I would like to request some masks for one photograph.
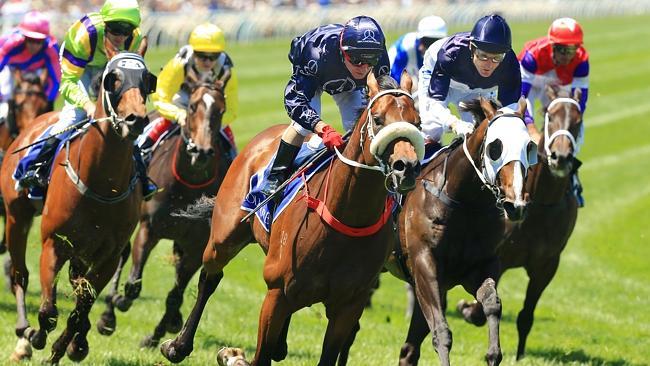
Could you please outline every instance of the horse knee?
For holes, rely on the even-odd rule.
[[[487,278],[478,290],[476,298],[481,304],[483,308],[485,315],[488,316],[493,315],[500,316],[502,308],[500,299],[497,292],[495,283],[493,279]]]
[[[451,350],[452,344],[453,342],[452,333],[447,324],[446,323],[437,327],[436,327],[434,331],[432,336],[433,340],[433,344],[436,349],[443,348],[448,349],[446,350]]]

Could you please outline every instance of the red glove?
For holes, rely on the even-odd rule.
[[[325,125],[320,133],[317,135],[322,138],[324,145],[330,150],[334,150],[334,147],[341,147],[344,143],[343,139],[340,133],[339,133],[330,126],[329,125]]]

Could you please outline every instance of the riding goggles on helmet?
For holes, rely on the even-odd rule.
[[[114,35],[123,36],[129,36],[134,32],[135,26],[130,23],[122,21],[116,21],[112,22],[106,22],[106,31]]]
[[[553,47],[553,52],[556,53],[564,55],[568,55],[572,56],[576,54],[577,50],[577,46],[573,45],[569,46],[570,45],[554,44]]]
[[[471,44],[470,42],[472,53],[481,61],[486,61],[490,60],[494,63],[496,64],[501,63],[504,59],[506,55],[506,53],[497,53],[495,54],[491,53],[487,53],[481,50],[472,42]]]
[[[219,56],[219,54],[217,53],[201,52],[196,51],[194,54],[197,58],[209,61],[216,61]]]
[[[374,66],[378,64],[380,56],[380,53],[378,53],[373,49],[366,49],[354,48],[346,46],[341,47],[343,52],[344,58],[349,62],[356,66],[360,66],[364,64]]]

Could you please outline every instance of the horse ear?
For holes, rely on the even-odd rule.
[[[105,35],[104,40],[104,46],[106,54],[107,59],[110,60],[116,55],[120,52],[119,51],[111,42]]]
[[[46,85],[46,83],[48,79],[49,74],[47,68],[43,68],[40,74],[40,83],[42,86]]]
[[[374,97],[379,91],[379,85],[374,75],[374,73],[370,72],[367,78],[367,84],[369,93],[368,93],[370,98]]]
[[[550,85],[546,85],[545,90],[546,95],[550,101],[551,101],[557,98],[557,89]]]
[[[578,102],[580,102],[582,96],[582,92],[581,88],[575,88],[573,94],[573,99]]]
[[[22,72],[19,70],[21,69],[16,68],[15,70],[14,68],[13,75],[14,83],[16,84],[20,84],[22,81]]]
[[[522,116],[524,116],[527,106],[527,104],[526,99],[522,96],[521,95],[518,101],[518,109],[517,113]]]
[[[400,85],[401,89],[411,93],[413,81],[409,73],[408,73],[405,68],[402,72],[400,81]]]
[[[136,52],[138,54],[144,58],[146,52],[148,47],[148,41],[147,36],[144,36],[142,39],[138,49]]]
[[[485,114],[487,119],[491,120],[494,116],[496,114],[496,110],[492,105],[490,101],[483,97],[479,97],[479,101],[482,108]]]

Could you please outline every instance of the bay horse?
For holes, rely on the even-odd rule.
[[[173,288],[167,295],[165,312],[152,334],[146,337],[140,344],[144,347],[155,347],[167,331],[174,333],[179,331],[183,322],[180,309],[187,284],[200,267],[203,250],[210,234],[210,227],[203,222],[170,215],[174,212],[183,209],[204,195],[214,195],[218,190],[229,166],[229,161],[225,156],[226,148],[220,137],[221,121],[225,108],[223,85],[220,81],[210,83],[199,80],[195,72],[189,72],[186,79],[190,92],[186,123],[180,127],[180,133],[169,138],[155,150],[147,174],[158,184],[160,191],[152,200],[143,203],[139,226],[132,249],[132,266],[128,280],[125,285],[124,295],[118,294],[119,275],[126,260],[121,260],[113,282],[112,291],[106,297],[107,308],[97,325],[99,332],[109,336],[115,329],[115,307],[126,312],[141,292],[143,271],[149,255],[160,239],[169,239],[173,241],[176,275]],[[156,112],[149,117],[155,118]]]
[[[161,352],[170,361],[178,363],[192,352],[195,332],[207,301],[223,277],[223,268],[251,241],[257,241],[267,255],[263,272],[268,289],[260,314],[257,348],[253,365],[268,365],[287,356],[286,338],[292,312],[318,302],[324,303],[329,322],[323,343],[320,365],[334,365],[344,344],[349,343],[362,312],[394,241],[389,191],[405,193],[414,187],[424,149],[423,140],[418,129],[420,120],[409,93],[412,85],[411,77],[402,76],[401,86],[388,76],[377,81],[371,72],[367,79],[369,103],[362,113],[343,152],[333,159],[326,170],[316,173],[306,187],[276,219],[269,234],[256,217],[241,223],[247,212],[239,209],[248,190],[250,177],[264,167],[273,156],[286,125],[272,127],[257,135],[235,159],[214,201],[210,239],[205,247],[196,303],[178,336],[161,344]],[[325,221],[317,212],[333,215],[334,219]]]
[[[524,217],[529,198],[524,188],[527,170],[530,164],[536,162],[537,146],[531,141],[522,118],[527,104],[523,98],[519,100],[517,112],[509,113],[501,110],[497,111],[493,102],[481,98],[466,103],[463,108],[473,113],[478,124],[472,134],[457,139],[439,153],[423,170],[419,177],[417,187],[406,198],[398,220],[400,245],[395,252],[395,260],[386,265],[393,273],[413,284],[416,298],[406,341],[400,352],[400,365],[416,365],[419,359],[421,343],[430,331],[433,335],[433,344],[442,366],[451,364],[449,355],[452,345],[452,334],[445,317],[446,291],[460,284],[482,304],[489,324],[489,344],[486,359],[488,365],[498,365],[502,358],[499,337],[501,306],[494,279],[499,277],[499,265],[496,249],[503,237],[505,220],[516,221]]]
[[[41,224],[42,251],[40,259],[41,305],[38,317],[39,329],[31,328],[26,317],[25,296],[28,280],[28,271],[25,263],[26,241],[29,227],[36,212],[32,202],[27,198],[25,189],[16,190],[12,174],[20,158],[19,153],[8,156],[0,171],[0,184],[7,214],[7,243],[12,262],[11,271],[12,289],[16,297],[18,317],[16,331],[19,341],[13,356],[17,358],[31,356],[31,348],[44,349],[48,335],[57,325],[56,289],[58,272],[70,260],[69,276],[76,295],[76,304],[67,321],[66,328],[53,345],[49,362],[55,364],[66,354],[72,361],[81,361],[88,355],[87,334],[90,328],[88,314],[95,300],[115,271],[121,253],[137,223],[142,197],[140,184],[134,170],[133,142],[148,122],[145,103],[146,95],[155,89],[155,77],[147,71],[142,56],[147,48],[144,40],[138,53],[118,53],[106,40],[105,45],[109,61],[103,74],[94,122],[77,138],[66,143],[62,152],[55,158],[49,186],[44,201]],[[27,144],[39,136],[48,126],[57,121],[59,112],[52,112],[39,117],[17,137],[9,149],[14,149]]]
[[[13,71],[13,80],[15,84],[12,100],[9,104],[8,118],[4,123],[0,124],[0,163],[3,160],[9,146],[13,141],[18,133],[31,123],[37,116],[43,114],[52,110],[52,106],[47,100],[45,93],[45,88],[48,76],[48,72],[44,68],[40,74],[33,72],[22,72],[17,69]],[[0,254],[4,253],[6,250],[4,230],[0,244]],[[6,221],[4,217],[4,206],[0,204],[0,212],[3,216],[3,221]],[[13,122],[8,122],[10,118]]]
[[[561,253],[565,247],[576,223],[578,207],[576,199],[571,188],[572,175],[580,163],[575,158],[578,147],[577,141],[582,125],[582,116],[580,104],[581,93],[580,89],[576,89],[573,95],[559,93],[556,88],[548,87],[546,91],[550,103],[546,109],[543,135],[541,144],[544,148],[539,150],[540,163],[531,170],[527,183],[527,190],[531,196],[528,214],[523,221],[516,223],[507,223],[505,241],[498,249],[502,273],[511,268],[524,267],[529,277],[529,281],[523,307],[517,318],[518,341],[517,360],[524,357],[527,337],[533,325],[535,308],[543,292],[553,278],[558,268]],[[457,307],[467,321],[480,326],[486,322],[480,303],[471,303],[461,300]]]

